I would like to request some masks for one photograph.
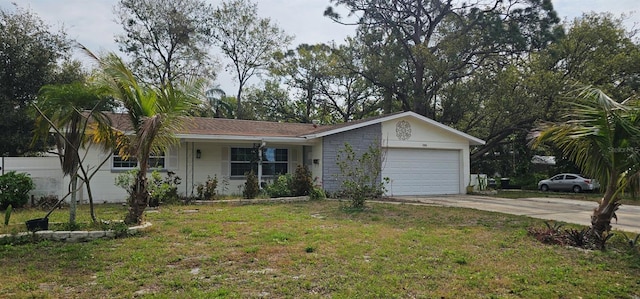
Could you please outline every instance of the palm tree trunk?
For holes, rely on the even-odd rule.
[[[609,181],[602,199],[601,200],[598,207],[595,209],[591,218],[592,229],[596,232],[601,235],[605,232],[609,232],[611,229],[611,222],[620,204],[617,197],[616,191],[616,187],[617,177],[612,176]]]
[[[132,194],[132,198],[129,207],[129,212],[125,219],[125,223],[130,224],[140,224],[142,221],[142,216],[147,206],[149,201],[149,197],[147,185],[146,168],[141,165],[140,169],[137,175],[136,180]]]

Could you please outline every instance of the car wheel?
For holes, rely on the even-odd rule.
[[[545,192],[549,190],[549,187],[546,185],[542,185],[540,188],[540,190]]]
[[[583,190],[582,189],[580,186],[576,185],[577,186],[574,186],[572,190],[573,190],[574,193],[579,193]]]

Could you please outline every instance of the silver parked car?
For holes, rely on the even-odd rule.
[[[557,191],[572,191],[578,193],[584,191],[593,191],[599,189],[600,185],[596,180],[587,178],[577,174],[565,173],[561,174],[558,174],[549,179],[541,180],[538,184],[538,189],[542,191],[554,190]]]

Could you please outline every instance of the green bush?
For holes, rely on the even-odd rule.
[[[541,180],[549,178],[546,174],[540,173],[530,173],[525,175],[517,176],[511,179],[510,184],[514,186],[518,186],[522,189],[529,190],[537,190],[538,188],[537,184]]]
[[[171,171],[167,172],[167,176],[163,179],[159,171],[155,170],[152,173],[152,179],[149,185],[150,199],[149,207],[150,206],[154,207],[159,205],[160,203],[169,204],[174,204],[179,201],[179,197],[177,191],[178,186],[181,182],[181,178],[175,175],[175,173]]]
[[[213,179],[209,176],[208,175],[207,180],[203,185],[202,183],[198,184],[197,189],[197,193],[199,198],[203,200],[212,200],[216,199],[217,194],[216,190],[218,186],[218,182],[217,175],[214,175]]]
[[[157,206],[161,203],[170,204],[178,202],[179,198],[177,191],[178,186],[181,182],[181,177],[176,176],[174,172],[167,172],[167,175],[164,179],[158,170],[154,170],[151,174],[151,178],[148,182],[148,190],[150,194],[149,206]],[[138,169],[134,169],[118,175],[115,180],[115,185],[124,189],[125,189],[129,196],[128,201],[133,196],[133,188],[136,182],[136,177],[139,171]]]
[[[243,194],[244,198],[249,199],[255,199],[260,192],[260,189],[258,183],[257,175],[252,171],[251,171],[247,173],[245,173],[245,177],[246,181],[244,187]]]
[[[291,190],[294,196],[302,196],[309,195],[313,187],[313,182],[311,174],[307,167],[298,165],[295,172],[291,186]]]
[[[273,198],[278,197],[286,197],[294,195],[291,187],[293,183],[293,177],[289,174],[285,174],[283,175],[279,175],[273,183],[267,186],[265,190],[268,195]]]
[[[382,168],[382,163],[384,159],[384,154],[380,146],[373,142],[365,152],[357,153],[349,143],[345,143],[344,148],[338,150],[337,160],[337,164],[340,170],[340,175],[337,177],[342,181],[341,186],[340,195],[345,197],[351,201],[351,207],[357,209],[362,209],[366,200],[370,198],[377,198],[383,195],[386,190],[384,186],[388,182],[388,178],[384,178],[380,179]]]
[[[131,202],[130,201],[133,195],[133,188],[135,184],[137,173],[140,171],[137,169],[134,169],[118,174],[115,179],[115,185],[122,188],[126,191],[128,195],[127,202]]]
[[[318,200],[325,199],[326,197],[326,195],[322,188],[314,187],[311,190],[310,194],[309,192],[309,198],[312,200]]]
[[[28,193],[35,188],[33,181],[27,173],[16,173],[15,171],[11,171],[0,176],[0,210],[5,210],[10,204],[14,208],[21,208],[27,203],[29,198]]]

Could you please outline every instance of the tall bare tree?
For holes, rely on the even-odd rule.
[[[259,18],[257,10],[257,4],[249,0],[230,0],[223,2],[214,12],[214,38],[225,56],[232,61],[225,68],[236,75],[238,86],[236,97],[237,103],[236,117],[240,119],[244,118],[242,108],[242,92],[249,79],[265,70],[271,61],[273,54],[287,46],[293,38],[288,35],[268,18]]]
[[[164,86],[169,84],[175,85],[181,81],[193,77],[199,77],[213,80],[215,76],[215,64],[209,55],[209,48],[211,44],[211,30],[213,11],[213,7],[204,1],[198,0],[120,0],[115,9],[117,20],[123,27],[125,34],[117,36],[115,40],[119,45],[121,51],[131,56],[132,60],[131,64],[133,72],[145,82],[160,86]]]

